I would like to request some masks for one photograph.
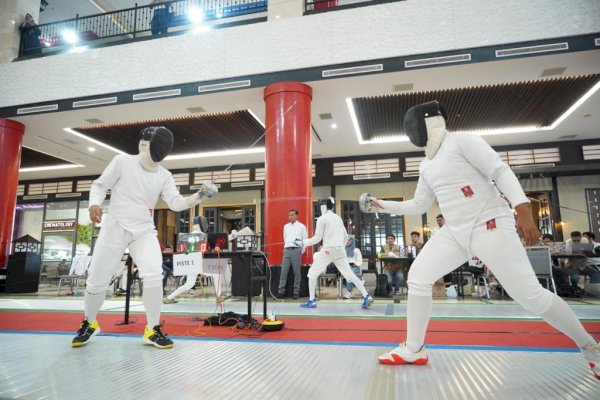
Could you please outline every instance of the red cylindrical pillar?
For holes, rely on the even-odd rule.
[[[6,266],[9,248],[12,238],[17,192],[21,154],[21,150],[22,138],[25,130],[25,126],[18,122],[12,120],[0,118],[0,182],[2,182],[2,190],[0,190],[0,267]]]
[[[299,221],[306,225],[310,238],[313,230],[312,193],[311,126],[311,110],[312,90],[310,86],[296,82],[282,82],[268,85],[263,92],[266,108],[266,131],[265,142],[266,146],[265,167],[265,225],[263,229],[265,233],[265,251],[271,254],[268,261],[272,264],[281,264],[283,249],[283,233],[283,226],[289,222],[288,215],[290,209],[297,209],[300,214]],[[311,259],[311,248],[303,255],[302,262],[309,263]]]

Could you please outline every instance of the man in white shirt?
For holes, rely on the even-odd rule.
[[[572,339],[581,349],[595,376],[600,378],[600,343],[587,333],[569,306],[559,297],[541,286],[531,266],[519,236],[523,237],[526,245],[537,245],[541,234],[533,222],[529,202],[512,170],[480,136],[466,134],[449,134],[446,129],[447,114],[437,100],[412,107],[406,114],[404,121],[405,131],[412,143],[419,147],[424,147],[426,156],[419,168],[420,174],[414,198],[405,202],[383,201],[366,194],[361,195],[359,203],[363,211],[396,214],[421,214],[427,211],[436,199],[447,222],[421,251],[410,268],[408,280],[407,340],[397,348],[378,357],[381,364],[426,364],[429,358],[423,345],[432,307],[432,285],[441,277],[455,269],[473,256],[478,258],[491,270],[507,292],[530,313],[537,315]],[[500,192],[506,197],[517,213],[516,222],[508,203],[501,197]]]
[[[173,134],[166,127],[147,127],[140,132],[139,155],[120,154],[114,157],[98,179],[93,182],[89,198],[89,210],[91,222],[103,223],[94,250],[86,284],[84,318],[80,328],[72,342],[72,347],[79,347],[88,343],[91,338],[101,332],[96,317],[105,299],[106,290],[125,249],[128,248],[144,285],[143,298],[147,321],[143,338],[143,342],[159,348],[172,348],[174,343],[162,331],[160,323],[160,314],[162,302],[162,257],[153,219],[153,210],[160,196],[173,211],[182,211],[193,207],[201,202],[203,198],[212,196],[218,190],[212,182],[206,180],[198,192],[183,198],[174,183],[171,173],[158,164],[170,153],[173,146]],[[102,204],[109,189],[111,192],[110,211],[103,216]]]
[[[288,217],[290,222],[284,225],[283,231],[284,245],[284,252],[282,262],[282,266],[278,292],[279,296],[285,296],[285,294],[290,266],[291,264],[294,276],[293,299],[299,299],[301,276],[301,257],[305,248],[300,242],[307,239],[307,230],[304,224],[298,221],[299,215],[298,210],[293,209],[289,211]]]
[[[320,275],[325,272],[328,265],[333,262],[336,267],[346,280],[351,282],[357,287],[364,297],[361,308],[367,308],[373,303],[373,299],[365,289],[363,283],[352,271],[346,255],[345,247],[349,237],[343,222],[339,216],[332,211],[335,203],[333,197],[329,197],[320,200],[320,207],[322,215],[317,219],[315,233],[313,237],[302,241],[302,246],[308,246],[318,244],[322,239],[323,243],[323,249],[313,255],[313,263],[308,272],[310,298],[300,306],[304,308],[316,308],[316,282]]]

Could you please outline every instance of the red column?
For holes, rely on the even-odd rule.
[[[21,156],[21,148],[22,138],[25,130],[25,126],[18,122],[12,120],[0,118],[0,182],[2,182],[2,188],[0,191],[0,268],[6,266],[8,257],[8,252],[12,239],[13,227],[16,203],[18,181]]]
[[[296,82],[282,82],[268,85],[263,92],[266,105],[266,132],[265,141],[266,145],[265,168],[265,227],[265,251],[271,254],[268,261],[272,264],[281,264],[284,244],[276,244],[283,242],[283,226],[289,222],[288,215],[290,209],[297,209],[300,214],[299,221],[306,225],[309,237],[312,236],[313,226],[312,196],[311,123],[311,110],[312,90],[310,86]],[[311,262],[311,251],[307,251],[303,256],[302,264]]]

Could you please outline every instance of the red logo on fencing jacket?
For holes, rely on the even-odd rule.
[[[462,192],[464,196],[468,198],[473,196],[474,194],[474,193],[470,186],[466,186],[460,189]]]
[[[493,219],[486,222],[486,226],[488,231],[491,231],[496,229],[496,223],[495,219]]]

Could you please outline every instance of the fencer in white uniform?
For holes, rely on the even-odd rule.
[[[309,300],[300,305],[304,308],[315,308],[317,304],[316,299],[316,286],[317,280],[321,274],[325,272],[328,265],[333,262],[340,273],[357,287],[364,297],[362,308],[367,308],[373,303],[373,299],[366,290],[362,282],[352,271],[346,255],[345,247],[349,237],[343,222],[339,216],[332,211],[335,203],[333,198],[329,197],[320,200],[320,208],[322,214],[317,220],[314,236],[305,240],[298,239],[298,245],[303,247],[311,246],[323,241],[323,248],[318,252],[313,255],[313,262],[307,275],[309,280]]]
[[[446,113],[437,101],[417,105],[407,111],[404,122],[405,130],[412,143],[419,147],[425,147],[425,157],[420,166],[420,175],[413,199],[404,202],[382,201],[366,193],[360,196],[359,205],[364,212],[378,212],[401,215],[426,213],[436,198],[447,223],[424,246],[412,265],[408,277],[407,333],[406,342],[378,358],[382,364],[425,364],[429,360],[423,344],[431,312],[433,284],[472,257],[477,257],[492,271],[509,295],[529,312],[539,316],[572,339],[582,350],[596,376],[600,378],[600,344],[586,332],[570,307],[559,297],[542,287],[536,277],[519,236],[523,238],[526,245],[538,244],[540,234],[532,219],[529,202],[512,170],[481,137],[467,134],[449,134],[446,129]],[[517,212],[516,220],[507,202],[501,196],[501,192]]]
[[[187,274],[186,277],[186,282],[175,290],[170,294],[163,299],[163,304],[170,304],[177,303],[176,298],[180,295],[192,289],[197,281],[198,274]],[[192,228],[192,233],[199,233],[203,231],[201,228],[201,222],[200,222],[203,217],[198,216],[194,218]]]
[[[103,223],[95,246],[86,284],[84,321],[72,342],[73,347],[83,346],[100,331],[96,317],[105,299],[106,290],[125,249],[129,248],[130,254],[138,267],[140,277],[144,284],[143,301],[147,318],[143,342],[161,348],[172,348],[174,343],[162,332],[159,321],[162,302],[162,256],[153,220],[153,210],[160,196],[173,211],[180,211],[189,209],[200,203],[205,196],[209,196],[216,192],[216,186],[209,181],[205,182],[197,193],[186,197],[181,196],[175,184],[171,173],[158,164],[170,153],[173,146],[173,134],[166,127],[147,127],[140,132],[139,155],[116,155],[97,180],[93,182],[90,192],[89,205],[90,219],[96,223]],[[102,205],[108,190],[111,190],[110,211],[103,215]]]

